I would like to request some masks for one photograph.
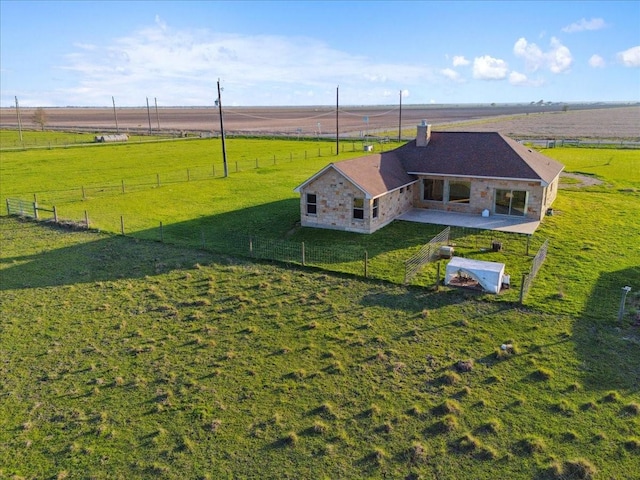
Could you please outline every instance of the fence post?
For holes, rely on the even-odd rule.
[[[235,161],[235,170],[237,174],[239,170],[238,169],[238,161]]]
[[[86,195],[84,186],[80,187],[82,188],[82,199],[85,200],[86,200]]]
[[[124,237],[125,234],[124,219],[124,218],[121,214],[120,218],[121,228],[121,233]]]
[[[125,184],[124,180],[121,181],[122,188],[122,192],[124,195],[125,191]]]
[[[85,209],[84,213],[85,219],[85,224],[87,229],[89,229],[89,220],[88,213]]]
[[[164,223],[160,222],[159,231],[160,229],[160,239],[161,243],[164,243],[163,225],[163,224]]]
[[[368,278],[368,253],[366,250],[364,253],[364,277],[367,278]]]
[[[255,163],[256,167],[254,168],[258,169],[259,167],[259,163],[258,158],[256,158]]]
[[[190,169],[187,169],[187,181],[190,181]]]
[[[305,244],[303,241],[301,244],[302,263],[303,266],[305,266]]]
[[[273,164],[276,165],[276,156],[274,153],[273,158]]]
[[[249,237],[249,251],[250,257],[253,257],[253,242],[252,237]]]
[[[440,280],[441,267],[441,263],[439,260],[437,263],[437,275],[436,279],[435,286],[436,291],[439,290]]]
[[[7,197],[6,202],[7,214],[10,215],[11,215],[10,203],[8,198]]]
[[[53,205],[54,221],[56,223],[58,223],[58,217],[57,208],[54,206]]]
[[[528,274],[524,273],[522,276],[522,281],[520,291],[520,295],[519,302],[522,306],[523,302],[525,293],[525,284]]]
[[[37,201],[34,201],[33,204],[34,217],[37,221],[39,219],[38,206]]]

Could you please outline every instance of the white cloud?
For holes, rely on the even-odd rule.
[[[473,77],[477,79],[486,80],[500,80],[506,77],[508,70],[508,64],[503,60],[486,55],[481,57],[475,57],[473,65]]]
[[[567,71],[571,66],[573,59],[570,51],[568,48],[561,44],[559,40],[554,37],[551,40],[551,50],[546,55],[549,62],[549,69],[554,73],[561,73]]]
[[[388,79],[386,75],[376,74],[370,74],[366,73],[362,76],[368,81],[374,83],[385,83]]]
[[[585,31],[591,31],[603,29],[607,26],[605,22],[602,18],[593,18],[589,20],[582,18],[580,20],[562,28],[562,31],[566,33],[573,33]]]
[[[631,67],[640,67],[640,46],[635,46],[617,54],[618,59],[624,66]]]
[[[528,79],[526,75],[515,71],[512,71],[509,76],[509,83],[513,85],[526,85],[528,81]]]
[[[590,58],[588,62],[589,66],[593,67],[594,68],[604,68],[605,66],[605,60],[600,56],[596,54],[595,54],[590,57]]]
[[[216,79],[220,78],[227,86],[225,94],[227,104],[252,105],[273,104],[272,91],[286,92],[279,102],[286,104],[308,104],[308,98],[315,96],[319,102],[340,84],[341,94],[351,102],[378,103],[386,90],[398,92],[393,86],[422,86],[435,76],[430,68],[413,62],[402,64],[377,63],[371,59],[332,48],[324,42],[310,38],[295,38],[271,35],[246,35],[224,34],[208,30],[176,30],[157,17],[154,24],[91,50],[82,44],[76,45],[76,51],[66,56],[66,64],[59,68],[76,75],[76,86],[62,93],[77,103],[83,98],[82,105],[101,105],[114,94],[121,105],[141,105],[146,96],[155,97],[165,105],[205,105],[213,102]]]
[[[93,51],[97,49],[97,46],[92,44],[80,43],[74,43],[73,46],[80,49],[88,51]]]
[[[531,71],[536,71],[544,62],[544,54],[536,44],[527,42],[526,38],[519,38],[514,45],[513,50],[514,54],[518,57],[525,58],[527,69]]]
[[[554,73],[561,73],[566,71],[571,67],[573,60],[570,50],[565,46],[556,38],[552,37],[550,43],[550,49],[546,52],[542,51],[535,43],[529,43],[524,37],[517,40],[513,47],[513,51],[516,56],[525,60],[525,64],[528,71],[536,71],[543,68],[547,68]]]
[[[463,56],[454,56],[453,59],[452,63],[454,67],[462,66],[466,66],[470,64],[470,61],[468,60]]]
[[[447,78],[452,81],[459,81],[460,79],[460,74],[454,70],[449,68],[448,68],[441,70],[441,74]]]
[[[530,78],[525,74],[516,71],[512,71],[509,75],[509,80],[508,78],[510,84],[516,86],[520,86],[539,87],[545,84],[544,80],[540,79],[535,80]]]

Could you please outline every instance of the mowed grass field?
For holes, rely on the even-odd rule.
[[[565,163],[567,170],[599,176],[602,186],[562,188],[552,217],[547,217],[536,236],[550,239],[550,253],[523,307],[505,298],[445,289],[440,291],[256,262],[189,249],[99,232],[69,231],[4,217],[0,221],[1,335],[0,478],[340,478],[636,478],[640,462],[640,339],[637,323],[640,309],[640,187],[638,151],[559,149],[543,152]],[[198,207],[210,223],[234,217],[215,212],[251,209],[263,201],[298,206],[291,189],[331,159],[321,158],[242,170],[228,179],[211,178],[80,200],[81,207],[126,198],[149,216],[164,214],[167,222],[197,222]],[[29,151],[2,157],[2,195],[63,196],[79,172],[58,165],[72,160],[20,156]],[[105,183],[148,171],[141,156],[129,168],[123,146],[111,147],[112,174],[96,153],[89,162],[106,173]],[[318,233],[318,242],[368,242],[416,233],[401,222],[383,229],[384,237]],[[186,198],[199,199],[167,214],[174,187]],[[621,286],[632,285],[623,322],[617,322]],[[287,236],[292,224],[262,227],[265,234]],[[309,242],[317,232],[303,229],[288,234]],[[256,213],[254,226],[269,225]],[[244,199],[234,200],[242,183]],[[20,170],[31,180],[16,180]],[[48,165],[60,173],[46,175]],[[47,185],[56,178],[59,189]]]

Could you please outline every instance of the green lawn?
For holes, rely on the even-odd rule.
[[[596,468],[603,478],[633,478],[638,460],[640,338],[628,315],[621,329],[610,317],[616,308],[598,310],[598,300],[589,301],[577,316],[548,311],[565,299],[548,299],[549,308],[522,307],[456,291],[432,291],[237,260],[125,237],[62,230],[1,218],[2,263],[0,299],[2,303],[0,437],[0,477],[46,478],[403,478],[411,474],[424,478],[528,478],[550,474],[552,466],[577,459]],[[594,290],[605,288],[619,275],[638,286],[638,272],[632,269],[594,280]],[[499,354],[502,343],[514,344],[514,354]],[[457,361],[473,362],[468,373],[456,369]],[[640,298],[635,293],[629,301],[637,311]]]
[[[100,146],[95,144],[95,137],[100,132],[75,132],[24,130],[20,136],[20,131],[0,129],[0,150],[13,151],[27,149],[44,149],[65,148],[85,146]],[[152,136],[144,135],[129,135],[128,142],[133,143],[159,141],[168,138],[166,135],[156,135]]]
[[[257,262],[148,241],[159,218],[183,233],[219,224],[233,232],[248,217],[251,229],[276,237],[372,250],[372,262],[381,262],[382,254],[403,258],[434,231],[398,222],[370,236],[292,228],[293,210],[298,211],[292,187],[334,157],[309,158],[244,169],[227,179],[208,178],[74,200],[65,191],[83,174],[107,183],[149,175],[164,165],[168,171],[208,164],[202,148],[216,142],[192,141],[201,148],[184,157],[175,149],[162,160],[149,153],[154,145],[99,148],[91,159],[69,150],[2,154],[1,194],[61,198],[60,211],[107,208],[110,203],[142,218],[131,236],[63,229],[1,217],[0,224],[0,478],[475,478],[635,478],[640,464],[640,255],[640,182],[637,177],[638,152],[558,149],[543,152],[566,163],[567,170],[599,175],[604,185],[561,190],[553,211],[534,237],[550,239],[550,251],[524,307],[503,296],[480,295],[457,290],[409,287],[297,267]],[[465,236],[456,240],[469,255],[494,255],[481,250],[484,237]],[[621,286],[631,285],[624,321],[617,323]],[[504,258],[524,258],[516,241]],[[81,174],[75,169],[85,161],[94,166]],[[103,152],[109,152],[114,171],[107,169]],[[263,215],[281,215],[271,227]]]

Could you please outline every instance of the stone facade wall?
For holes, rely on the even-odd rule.
[[[417,188],[417,184],[414,183],[391,192],[378,198],[379,208],[378,219],[372,219],[371,225],[372,227],[371,231],[374,231],[390,223],[399,216],[404,213],[413,208],[413,191]],[[371,209],[373,206],[373,200],[370,200]]]
[[[325,228],[363,233],[371,233],[390,223],[401,214],[413,208],[428,208],[447,211],[480,215],[485,209],[494,214],[495,190],[515,190],[528,192],[526,217],[540,221],[557,196],[558,186],[558,177],[546,188],[537,183],[513,180],[471,179],[470,203],[466,204],[423,200],[423,190],[422,177],[418,182],[390,192],[378,198],[378,218],[372,218],[374,199],[365,199],[365,193],[333,169],[329,169],[323,174],[306,185],[301,191],[300,205],[301,225],[305,227]],[[354,198],[364,198],[363,219],[356,219],[353,215]],[[307,193],[316,194],[316,215],[307,213]],[[427,177],[453,181],[469,181],[469,178],[439,177]]]
[[[364,198],[364,193],[358,188],[333,169],[328,169],[325,173],[305,186],[301,193],[301,225],[308,227],[317,227],[366,233],[370,231],[370,205],[365,201],[364,205],[365,211],[363,220],[353,218],[353,199],[357,197]],[[306,199],[307,193],[315,194],[317,198],[317,215],[307,214]]]
[[[551,206],[557,197],[558,191],[559,179],[559,175],[554,181],[550,183],[546,190],[546,201],[543,210],[543,215],[546,214],[546,210]]]
[[[333,169],[328,169],[325,173],[308,184],[302,189],[300,205],[301,225],[307,227],[315,227],[349,231],[363,233],[371,233],[393,221],[397,216],[412,208],[413,196],[416,185],[412,185],[395,190],[377,198],[378,204],[378,218],[373,218],[374,199],[366,199],[364,192],[354,185]],[[355,219],[353,216],[353,198],[364,198],[364,219]],[[307,213],[307,193],[316,195],[317,206],[315,215]]]

